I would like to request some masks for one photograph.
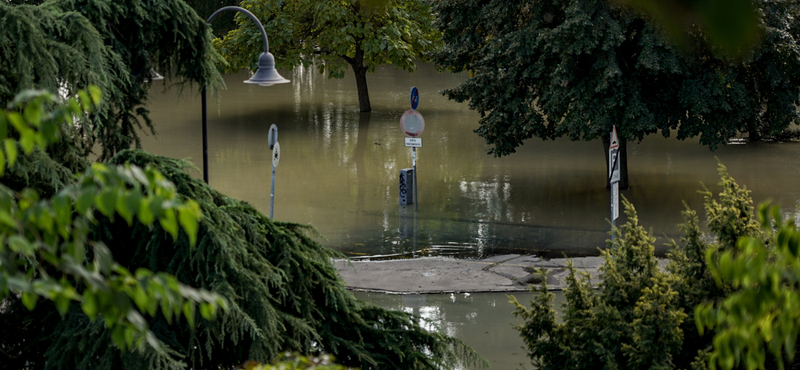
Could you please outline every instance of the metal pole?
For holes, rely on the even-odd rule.
[[[207,185],[209,183],[208,168],[208,154],[207,131],[207,87],[205,84],[202,89],[202,122],[203,144],[203,178]],[[226,11],[235,11],[241,13],[251,19],[256,25],[260,32],[264,49],[264,53],[269,54],[268,38],[264,28],[256,16],[246,9],[236,6],[227,6],[217,10],[205,21],[210,24],[213,19],[220,13]]]
[[[612,243],[615,239],[615,234],[614,230],[615,226],[614,211],[614,199],[613,195],[614,187],[612,183],[609,190],[610,191],[611,209],[611,222],[612,230],[611,237]]]
[[[273,163],[272,170],[272,181],[271,179],[272,185],[271,190],[271,194],[270,199],[271,197],[270,212],[270,219],[275,219],[273,218],[274,210],[274,201],[275,181],[275,167]]]
[[[415,211],[419,210],[418,209],[418,199],[417,182],[418,176],[416,162],[417,157],[416,152],[416,147],[412,147],[413,151],[413,168],[414,176],[413,178],[414,182],[413,187],[414,185],[414,197]]]
[[[207,127],[207,87],[205,84],[202,89],[202,138],[203,160],[203,178],[205,183],[208,184],[209,182],[208,167],[208,150]]]

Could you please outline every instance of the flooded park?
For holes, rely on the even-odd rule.
[[[457,86],[467,76],[437,72],[431,65],[422,65],[414,74],[383,67],[368,76],[373,112],[360,114],[354,79],[330,80],[312,68],[281,72],[292,83],[267,87],[242,84],[249,76],[245,72],[226,76],[227,89],[209,100],[209,183],[227,195],[249,202],[265,214],[270,214],[271,154],[266,141],[271,124],[278,126],[281,157],[276,169],[274,219],[313,225],[321,235],[320,243],[359,260],[430,257],[481,258],[502,254],[533,254],[545,257],[596,255],[608,237],[610,210],[602,145],[600,141],[585,142],[528,140],[515,154],[500,158],[485,154],[489,148],[473,130],[478,127],[479,114],[443,97],[438,91]],[[702,215],[702,188],[717,191],[719,160],[739,184],[749,189],[756,203],[769,199],[782,205],[785,214],[795,214],[800,197],[800,145],[796,143],[754,143],[723,146],[713,153],[694,139],[683,141],[654,135],[627,146],[631,188],[620,193],[636,206],[641,224],[658,236],[657,253],[666,253],[665,241],[677,238],[684,202]],[[504,294],[394,296],[359,292],[358,296],[382,306],[406,310],[438,322],[447,333],[463,339],[491,361],[495,369],[513,368],[527,361],[520,337],[511,327],[513,308]],[[143,149],[157,154],[190,160],[200,169],[191,173],[202,178],[201,105],[196,88],[179,93],[156,82],[152,88],[148,106],[158,134],[142,137]],[[412,166],[412,149],[405,147],[398,119],[409,108],[409,90],[414,85],[420,90],[419,112],[426,118],[422,149],[418,149],[418,209],[398,204],[398,172]],[[529,295],[516,294],[523,303]]]

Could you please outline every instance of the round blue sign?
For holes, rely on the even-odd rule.
[[[412,87],[411,90],[410,103],[411,101],[411,109],[416,110],[419,103],[419,93],[417,87]]]

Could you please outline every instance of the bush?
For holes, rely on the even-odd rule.
[[[545,279],[536,291],[540,292],[527,308],[514,299],[515,314],[525,320],[518,328],[527,346],[532,363],[540,369],[663,369],[684,368],[704,369],[711,359],[720,359],[719,349],[712,346],[713,330],[698,333],[698,323],[705,323],[707,328],[713,328],[709,320],[711,309],[740,289],[742,285],[734,280],[720,278],[718,263],[729,264],[734,255],[745,258],[741,248],[742,240],[748,240],[749,245],[770,245],[773,234],[767,222],[760,223],[755,217],[749,191],[739,187],[728,174],[724,166],[720,165],[721,190],[716,199],[708,189],[703,190],[709,235],[700,233],[697,214],[688,208],[683,212],[684,223],[679,226],[684,235],[679,242],[672,241],[667,266],[659,268],[653,246],[655,238],[638,225],[638,219],[633,205],[624,200],[628,222],[612,231],[616,237],[608,242],[608,248],[602,251],[601,282],[596,288],[592,287],[586,274],[577,272],[571,265],[565,292],[564,317],[559,321],[552,306],[553,294],[548,292]],[[695,307],[701,304],[706,308],[698,311],[702,319],[695,319]],[[735,341],[730,339],[727,343],[730,347]]]

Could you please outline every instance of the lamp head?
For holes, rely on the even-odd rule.
[[[274,56],[270,53],[262,53],[259,58],[259,64],[258,69],[250,79],[244,81],[244,83],[251,84],[256,84],[264,86],[270,86],[276,84],[281,84],[290,82],[290,81],[282,77],[275,68]]]

